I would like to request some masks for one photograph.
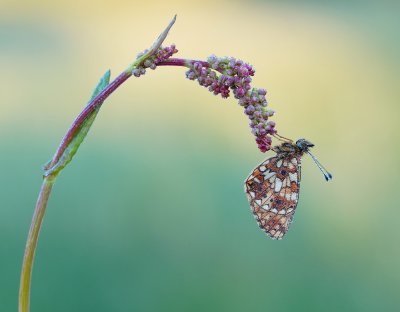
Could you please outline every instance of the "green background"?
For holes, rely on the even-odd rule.
[[[50,200],[40,237],[33,274],[31,311],[393,311],[400,310],[399,288],[400,272],[398,181],[400,68],[399,6],[393,1],[164,1],[4,1],[0,2],[0,199],[0,311],[16,311],[20,269],[26,237],[41,181],[41,167],[52,155],[70,124],[85,104],[101,75],[110,67],[114,77],[132,61],[137,53],[149,46],[176,12],[178,19],[165,43],[176,43],[180,57],[204,59],[210,54],[234,56],[249,62],[256,68],[254,86],[265,88],[280,134],[293,138],[304,137],[315,143],[314,153],[335,177],[327,184],[310,158],[304,158],[300,201],[294,223],[283,241],[272,241],[258,229],[243,191],[243,181],[252,168],[268,156],[258,152],[245,116],[233,98],[222,100],[185,78],[185,69],[163,67],[140,78],[127,81],[104,105],[89,135],[71,164],[59,177]]]

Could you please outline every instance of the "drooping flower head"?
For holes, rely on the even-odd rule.
[[[195,61],[189,64],[190,69],[186,73],[186,77],[191,80],[197,80],[200,85],[207,87],[209,91],[216,95],[220,94],[223,99],[229,97],[231,90],[238,102],[244,109],[244,111],[250,120],[250,125],[252,132],[256,138],[256,142],[260,151],[264,152],[268,151],[271,147],[272,140],[270,135],[276,133],[274,121],[268,121],[269,117],[273,116],[274,111],[267,109],[266,90],[262,89],[252,88],[251,84],[255,71],[252,66],[234,58],[223,57],[219,58],[213,55],[208,58],[206,62]]]
[[[172,55],[178,52],[174,44],[168,47],[159,47],[155,54],[146,59],[140,66],[134,68],[132,72],[134,76],[139,77],[145,73],[147,68],[155,69],[158,65],[168,65],[185,66],[190,69],[186,72],[186,77],[191,80],[197,80],[200,85],[205,87],[215,95],[221,95],[222,98],[228,98],[231,92],[243,108],[245,113],[250,120],[251,131],[255,137],[257,145],[261,152],[267,152],[271,147],[272,142],[271,135],[276,133],[274,121],[268,121],[269,117],[274,116],[274,111],[267,109],[266,90],[251,87],[252,77],[255,73],[254,67],[240,60],[230,57],[217,57],[213,54],[205,61],[198,61],[178,59],[171,58]],[[147,50],[138,55],[138,58],[148,52]]]

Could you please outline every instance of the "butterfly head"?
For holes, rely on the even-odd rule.
[[[308,148],[314,147],[314,144],[307,140],[303,138],[296,140],[296,145],[301,151],[306,152],[310,149]]]

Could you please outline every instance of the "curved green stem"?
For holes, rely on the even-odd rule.
[[[158,50],[176,19],[176,15],[148,51],[134,62],[112,82],[109,84],[109,71],[101,80],[95,90],[95,94],[75,120],[63,138],[53,157],[45,167],[45,172],[42,186],[37,201],[26,244],[22,267],[19,294],[19,312],[29,312],[30,288],[32,271],[36,247],[41,226],[44,216],[50,194],[54,183],[59,172],[69,163],[82,141],[96,116],[95,113],[109,96],[132,75],[132,70],[142,64],[145,60],[153,55]],[[156,64],[162,66],[181,66],[188,67],[192,66],[194,62],[201,62],[205,68],[209,66],[208,62],[183,59],[171,58]],[[78,141],[77,138],[81,135],[82,136]]]
[[[176,15],[165,29],[146,53],[137,59],[122,73],[112,82],[109,85],[109,72],[104,75],[95,90],[92,98],[75,120],[65,135],[51,161],[45,167],[45,172],[43,181],[36,205],[29,232],[27,239],[23,261],[20,281],[19,298],[19,312],[29,312],[30,288],[32,271],[36,247],[41,226],[44,216],[48,201],[53,185],[58,174],[70,161],[87,133],[97,113],[96,112],[100,107],[108,96],[113,92],[132,75],[132,70],[143,63],[146,59],[152,56],[159,48],[176,20]]]
[[[28,312],[29,310],[30,286],[33,263],[36,247],[41,226],[51,191],[56,177],[54,176],[48,176],[44,178],[37,202],[27,240],[23,261],[20,284],[19,295],[19,312]]]

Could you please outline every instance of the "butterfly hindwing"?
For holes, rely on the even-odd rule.
[[[255,168],[245,182],[245,189],[251,208],[259,226],[273,239],[281,239],[287,232],[293,217],[298,202],[299,194],[301,163],[301,155],[293,152],[282,154],[269,158]]]

